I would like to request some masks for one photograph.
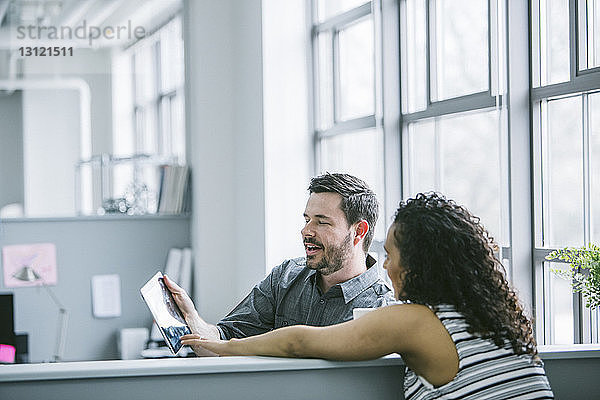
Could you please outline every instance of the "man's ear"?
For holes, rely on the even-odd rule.
[[[355,234],[353,244],[356,245],[365,237],[368,232],[370,228],[368,223],[366,220],[362,220],[358,222],[357,222],[355,226]]]

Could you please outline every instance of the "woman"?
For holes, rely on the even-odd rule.
[[[505,278],[503,267],[494,255],[494,243],[477,218],[463,208],[435,193],[423,194],[400,204],[388,233],[384,247],[387,255],[384,266],[392,282],[396,298],[409,302],[381,308],[356,320],[328,327],[293,326],[252,337],[227,341],[204,340],[197,335],[185,335],[182,342],[188,345],[199,345],[220,355],[258,355],[292,357],[314,357],[338,360],[363,360],[376,358],[392,353],[400,353],[406,365],[405,394],[406,399],[466,398],[525,398],[529,399],[554,398],[538,356],[530,322]]]

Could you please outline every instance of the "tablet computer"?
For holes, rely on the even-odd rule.
[[[182,348],[181,337],[187,334],[191,334],[191,330],[187,325],[180,310],[175,302],[171,293],[166,286],[164,282],[162,273],[159,271],[140,289],[142,297],[150,310],[159,329],[168,347],[174,355]]]

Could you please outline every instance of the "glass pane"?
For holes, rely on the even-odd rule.
[[[373,18],[369,18],[352,25],[339,32],[339,47],[340,113],[341,120],[346,120],[358,117],[375,114],[374,41]]]
[[[112,153],[116,156],[129,156],[135,154],[134,137],[133,112],[133,71],[132,67],[133,57],[128,53],[120,53],[113,56],[112,77],[112,85],[113,91],[112,102],[113,120]]]
[[[500,154],[502,124],[500,111],[494,110],[436,119],[432,121],[415,123],[409,130],[409,149],[410,171],[409,180],[410,196],[418,192],[434,190],[440,192],[464,206],[481,219],[482,223],[499,244],[508,243],[508,238],[502,238],[501,219],[501,203],[502,195],[501,186],[503,182]]]
[[[154,49],[154,45],[146,45],[136,51],[134,57],[135,79],[135,97],[136,103],[141,104],[150,101],[156,97],[157,89],[156,85],[157,81],[156,68],[156,61]]]
[[[385,231],[387,224],[383,219],[383,201],[384,197],[383,184],[383,143],[381,131],[373,128],[322,139],[320,143],[320,172],[345,172],[356,176],[364,180],[377,195],[380,205],[380,218],[376,228],[375,237],[381,240],[385,239]]]
[[[441,100],[483,91],[489,89],[488,16],[488,1],[470,0],[458,2],[451,0],[437,0],[431,13],[434,17],[435,25],[431,27],[432,48],[431,61],[431,94],[433,100]]]
[[[403,103],[403,113],[410,113],[425,109],[427,104],[426,69],[426,0],[407,0],[405,10],[405,19],[402,25],[406,28],[401,38],[403,69],[402,73]]]
[[[184,112],[184,98],[183,94],[178,94],[171,100],[171,117],[172,139],[172,150],[171,154],[176,157],[178,162],[185,163],[186,159],[186,146]]]
[[[550,315],[551,344],[570,344],[574,343],[573,299],[573,296],[570,282],[557,276],[550,271],[549,278],[549,304],[546,305],[549,307]],[[568,269],[568,265],[563,263],[544,263],[545,268],[564,270]]]
[[[588,67],[591,68],[600,66],[600,0],[588,0],[588,21],[587,25],[588,29]]]
[[[166,92],[174,90],[182,85],[184,80],[184,68],[183,43],[181,29],[181,20],[177,17],[163,29],[160,35],[161,75],[161,91]]]
[[[317,55],[318,70],[317,83],[318,87],[317,110],[317,126],[321,131],[330,128],[333,124],[333,61],[332,38],[330,32],[321,32],[317,39],[317,46],[318,50]]]
[[[133,163],[121,163],[113,166],[110,171],[112,175],[112,181],[111,190],[107,197],[110,199],[123,198],[128,187],[133,180],[134,172]]]
[[[579,0],[578,4],[579,38],[579,70],[596,67],[600,65],[600,1],[596,0]]]
[[[184,118],[184,110],[183,95],[177,95],[163,98],[161,102],[160,112],[162,139],[161,137],[162,154],[168,157],[174,157],[175,161],[181,163],[185,163],[185,145]]]
[[[126,161],[112,165],[111,172],[112,184],[108,199],[115,200],[114,202],[108,202],[104,204],[106,213],[126,213],[136,215],[150,213],[156,213],[157,205],[157,197],[159,182],[159,169],[151,163],[137,162],[129,162]]]
[[[436,140],[438,136],[435,133],[436,123],[434,119],[409,125],[409,150],[407,158],[409,162],[408,171],[410,175],[409,182],[409,192],[412,194],[434,190],[440,187],[439,175],[435,172],[439,170],[440,162],[438,155],[439,153],[439,145]]]
[[[600,203],[598,200],[600,197],[600,172],[600,93],[589,95],[589,119],[590,123],[589,127],[590,135],[590,171],[591,185],[590,189],[591,207],[591,242],[600,243]]]
[[[552,247],[574,246],[583,244],[583,177],[582,122],[581,95],[557,100],[552,100],[542,105],[542,128],[545,140],[544,151],[542,156],[543,202],[546,209],[544,224],[545,228],[544,237],[544,245]]]
[[[540,50],[539,48],[540,69],[540,81],[541,85],[546,85],[555,83],[568,81],[570,77],[569,38],[569,0],[540,0],[539,19],[539,25],[536,30],[539,36]]]
[[[156,111],[153,107],[142,108],[136,110],[136,129],[137,135],[136,152],[139,154],[143,154],[152,155],[157,154],[158,150],[157,133],[157,118]]]
[[[318,0],[317,6],[318,20],[321,22],[331,17],[342,13],[357,7],[368,2],[367,0]]]
[[[160,153],[163,155],[168,156],[172,154],[172,132],[171,109],[171,97],[163,97],[161,100],[159,115],[161,132],[160,139],[161,146]]]

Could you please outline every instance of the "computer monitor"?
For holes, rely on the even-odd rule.
[[[13,294],[0,294],[0,344],[5,344],[15,346],[14,317]]]

